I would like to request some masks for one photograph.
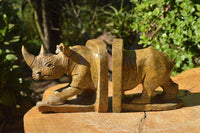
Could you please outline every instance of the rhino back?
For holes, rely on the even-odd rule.
[[[170,76],[174,66],[174,62],[163,52],[159,51],[155,49],[151,46],[147,48],[146,49],[145,55],[146,55],[144,63],[144,68],[143,68],[146,74],[149,71],[151,71],[158,74],[158,75],[169,76]]]

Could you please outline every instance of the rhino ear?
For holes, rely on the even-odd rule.
[[[72,53],[69,47],[64,45],[63,43],[59,43],[61,44],[57,45],[56,53],[59,54],[57,53],[62,53],[68,56],[70,56]]]
[[[42,43],[39,55],[43,55],[44,54],[49,52],[45,49],[45,48],[43,44]]]
[[[31,66],[35,58],[35,56],[27,52],[25,48],[24,47],[23,45],[22,48],[22,54],[25,61],[29,67]]]

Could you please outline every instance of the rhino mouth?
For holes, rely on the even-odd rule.
[[[50,75],[33,75],[33,79],[36,80],[44,79],[48,79],[52,76]]]
[[[41,78],[47,78],[51,77],[51,75],[41,75]]]

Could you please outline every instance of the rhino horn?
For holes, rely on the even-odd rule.
[[[35,56],[27,52],[25,48],[24,47],[23,45],[22,48],[22,54],[24,59],[28,66],[31,66],[35,58]]]
[[[41,47],[39,56],[40,55],[44,55],[43,54],[47,53],[47,51],[42,43]]]

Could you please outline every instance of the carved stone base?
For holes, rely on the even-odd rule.
[[[45,105],[41,105],[43,106],[38,106],[38,110],[41,112],[55,112],[60,113],[69,112],[67,113],[74,112],[91,112],[95,111],[95,105],[61,105],[57,106]]]
[[[122,110],[123,112],[136,111],[159,111],[170,110],[177,109],[182,107],[184,103],[181,99],[174,99],[174,100],[163,102],[157,101],[153,101],[153,103],[149,104],[133,104],[123,103],[122,106]]]

